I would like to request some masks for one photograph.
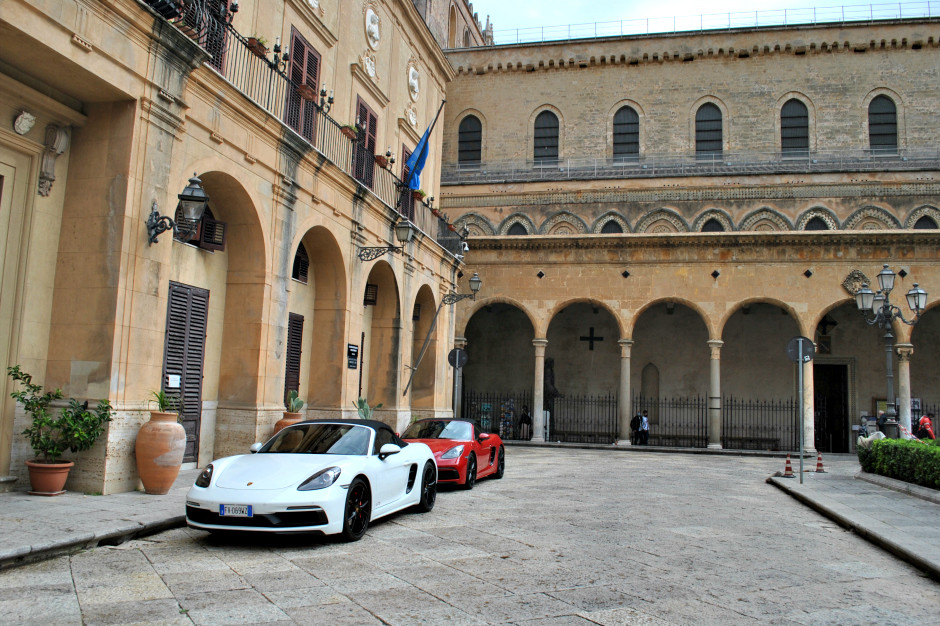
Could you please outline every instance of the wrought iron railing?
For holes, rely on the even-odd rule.
[[[722,416],[721,439],[722,447],[728,449],[766,450],[797,450],[799,446],[799,403],[793,399],[764,401],[739,399],[731,396],[724,396],[722,406]]]
[[[502,438],[508,440],[530,440],[532,436],[531,424],[527,432],[520,420],[524,411],[528,411],[531,420],[532,391],[504,392],[488,392],[482,393],[469,390],[465,390],[462,396],[461,411],[461,418],[473,421],[485,432],[495,432]]]
[[[708,410],[706,398],[698,396],[666,398],[654,398],[635,396],[633,400],[633,415],[640,414],[643,410],[648,411],[649,431],[649,445],[672,447],[684,447],[703,448],[707,446],[708,441],[707,424]]]
[[[619,439],[618,397],[612,394],[600,395],[587,395],[581,396],[567,394],[563,396],[558,396],[547,402],[545,408],[548,412],[547,440],[572,443],[613,444]]]
[[[614,179],[707,176],[789,174],[806,174],[935,170],[940,168],[940,148],[887,151],[856,150],[780,153],[730,153],[703,155],[644,154],[629,158],[571,158],[535,161],[499,161],[442,165],[441,184],[450,185],[515,181]]]
[[[757,10],[753,11],[635,19],[550,26],[542,26],[494,30],[494,45],[500,45],[637,35],[684,33],[700,31],[786,26],[861,23],[889,20],[925,18],[940,15],[940,2],[921,1],[880,4]]]
[[[243,36],[231,24],[234,13],[225,7],[226,3],[209,0],[143,0],[196,42],[212,56],[206,63],[253,103],[267,112],[337,167],[355,179],[392,210],[409,219],[423,232],[452,254],[459,253],[460,235],[449,230],[446,215],[434,216],[426,202],[413,200],[403,181],[391,171],[391,164],[381,166],[372,152],[364,148],[367,144],[362,131],[350,138],[343,134],[342,125],[328,115],[327,99],[321,97],[317,85],[297,84],[286,72],[289,51],[282,52],[277,42],[269,54],[256,39]]]

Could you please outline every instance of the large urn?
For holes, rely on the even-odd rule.
[[[141,426],[137,436],[135,448],[138,472],[147,494],[162,495],[168,493],[179,473],[184,455],[186,443],[186,434],[184,428],[177,420],[177,413],[169,412],[151,411],[151,420]]]
[[[298,412],[283,411],[283,418],[277,421],[274,428],[274,434],[277,434],[279,431],[288,426],[299,423],[302,419],[302,413]]]

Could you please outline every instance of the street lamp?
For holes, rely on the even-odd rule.
[[[475,299],[475,295],[480,289],[482,285],[482,280],[475,271],[473,275],[469,280],[471,291],[471,293],[467,294],[450,293],[442,296],[442,304],[454,304],[464,299],[469,298]]]
[[[179,202],[177,208],[179,215],[180,222],[185,222],[185,229],[180,230],[180,225],[168,216],[161,216],[155,200],[152,205],[152,211],[146,223],[150,245],[157,243],[157,238],[161,233],[171,230],[182,238],[187,240],[195,231],[198,223],[202,218],[209,200],[208,196],[201,185],[201,181],[194,172],[194,177],[189,179],[189,183],[178,196]]]
[[[413,224],[408,219],[401,219],[394,225],[397,240],[403,245],[397,246],[392,245],[379,247],[360,247],[357,254],[358,258],[364,262],[375,260],[385,254],[403,250],[405,244],[410,243],[414,238],[416,230]]]
[[[896,275],[886,263],[877,277],[880,290],[874,293],[866,283],[855,294],[857,307],[868,325],[876,325],[885,332],[887,395],[887,403],[884,422],[894,430],[894,439],[898,436],[893,377],[893,357],[894,337],[892,333],[892,324],[896,319],[908,325],[914,325],[926,307],[928,293],[915,282],[906,295],[909,308],[914,312],[914,317],[908,321],[903,315],[901,309],[890,302],[890,294],[894,287]]]

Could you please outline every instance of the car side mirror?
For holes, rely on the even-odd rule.
[[[259,442],[255,442],[257,443],[252,444],[249,449],[250,453],[256,453],[260,450],[263,445],[263,444]]]
[[[478,437],[479,441],[484,441],[490,438],[490,434],[486,433],[481,433]]]
[[[382,446],[379,452],[379,456],[380,460],[385,460],[387,457],[401,452],[401,447],[395,444],[391,443],[387,443]]]

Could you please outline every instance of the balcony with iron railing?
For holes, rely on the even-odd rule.
[[[460,237],[452,231],[446,216],[439,217],[432,212],[430,203],[413,198],[411,189],[390,169],[395,159],[384,162],[383,155],[372,154],[362,128],[351,133],[328,114],[333,99],[315,85],[294,81],[285,71],[289,66],[289,50],[282,51],[278,40],[269,54],[262,42],[242,35],[231,24],[238,7],[236,2],[229,9],[225,3],[211,0],[142,0],[196,42],[212,56],[205,64],[254,104],[280,122],[285,129],[355,180],[392,211],[391,220],[408,219],[421,231],[453,255],[460,252]]]
[[[926,149],[877,150],[807,151],[760,153],[732,153],[687,155],[647,154],[613,158],[576,158],[458,163],[443,164],[441,177],[441,185],[462,185],[483,183],[646,178],[738,176],[788,174],[807,174],[932,171],[940,170],[940,148]]]

